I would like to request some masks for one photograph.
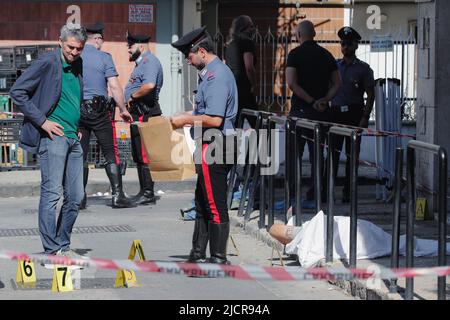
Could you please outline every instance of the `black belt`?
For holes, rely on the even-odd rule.
[[[359,109],[363,110],[364,108],[364,106],[358,105],[334,105],[336,106],[331,106],[331,111],[346,112],[350,111],[351,110]]]
[[[95,118],[102,114],[106,113],[109,109],[108,108],[108,101],[105,97],[101,96],[97,96],[90,99],[83,100],[81,105],[80,112],[82,118]]]

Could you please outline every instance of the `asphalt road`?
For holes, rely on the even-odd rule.
[[[116,271],[108,270],[84,269],[81,273],[81,289],[63,293],[51,293],[52,271],[37,265],[36,270],[38,280],[34,289],[19,289],[15,283],[17,262],[0,259],[0,300],[10,299],[17,300],[40,299],[73,299],[90,300],[109,299],[132,300],[329,300],[352,300],[355,299],[325,281],[291,282],[257,281],[240,281],[232,279],[192,278],[182,276],[151,273],[136,273],[139,287],[114,289]],[[115,210],[108,206],[106,198],[88,198],[88,209],[80,212],[75,227],[104,227],[100,229],[84,229],[88,232],[72,235],[72,249],[91,257],[100,258],[123,259],[127,258],[133,240],[140,239],[147,260],[182,261],[186,258],[191,246],[191,240],[194,223],[190,221],[181,221],[179,209],[189,205],[193,193],[171,192],[163,195],[156,205],[122,210]],[[43,252],[40,239],[38,235],[8,236],[1,232],[8,229],[37,228],[37,196],[23,198],[4,198],[0,199],[0,250],[7,250],[31,253]],[[231,233],[238,247],[239,256],[233,246],[228,247],[229,259],[233,264],[271,266],[271,248],[245,234],[238,228],[232,228]],[[107,230],[107,226],[124,226],[124,231]],[[288,265],[297,265],[295,261],[287,261]],[[275,265],[280,265],[279,261],[275,260]]]

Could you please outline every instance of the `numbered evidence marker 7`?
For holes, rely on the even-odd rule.
[[[118,270],[114,287],[117,288],[121,287],[125,287],[129,288],[138,286],[135,272],[132,270],[126,270],[120,269],[122,270]],[[139,261],[146,261],[145,256],[140,240],[134,240],[131,246],[128,258],[130,260],[134,260],[137,251],[138,255]]]
[[[19,284],[33,286],[36,282],[36,274],[34,264],[32,261],[24,260],[19,260],[18,262],[18,266],[16,274],[16,283]]]
[[[55,265],[54,268],[53,276],[52,289],[53,292],[67,292],[72,291],[74,290],[72,281],[71,277],[71,273],[68,267],[66,266],[59,265]]]

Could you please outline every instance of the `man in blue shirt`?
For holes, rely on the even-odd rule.
[[[60,41],[60,49],[47,53],[35,61],[31,65],[17,80],[10,91],[10,95],[16,105],[25,116],[20,139],[20,146],[28,152],[39,154],[41,174],[41,184],[39,208],[39,230],[45,253],[50,254],[56,254],[78,259],[83,258],[70,249],[70,240],[72,229],[78,214],[79,205],[83,197],[83,183],[82,178],[83,154],[78,135],[78,123],[80,115],[80,105],[83,98],[82,65],[81,53],[84,47],[87,36],[84,28],[64,25],[61,30]],[[64,200],[56,223],[56,208],[61,196],[63,190]]]
[[[88,39],[82,55],[83,61],[84,100],[81,106],[81,115],[79,128],[82,135],[81,144],[83,148],[84,160],[83,182],[85,190],[87,182],[89,169],[87,165],[87,158],[91,133],[94,132],[101,147],[101,150],[106,160],[106,164],[105,169],[110,182],[112,193],[112,208],[129,208],[135,206],[124,194],[122,186],[122,176],[119,169],[120,163],[118,151],[114,118],[112,119],[113,110],[109,110],[107,102],[108,98],[108,86],[110,90],[113,98],[119,108],[122,119],[127,122],[131,122],[132,119],[124,103],[123,92],[118,79],[118,74],[114,65],[111,55],[100,50],[103,44],[103,23],[96,23],[98,24],[86,28]],[[86,209],[86,191],[81,205],[80,209]]]
[[[129,111],[134,121],[147,122],[150,117],[158,116],[162,114],[159,104],[159,93],[163,84],[163,72],[161,64],[158,58],[150,52],[148,43],[151,36],[141,35],[133,35],[127,33],[129,60],[136,63],[136,65],[125,88],[125,100],[129,107]],[[145,205],[156,202],[156,198],[154,192],[154,183],[151,177],[147,159],[141,140],[137,124],[130,125],[133,159],[136,163],[140,185],[140,192],[132,199],[137,205]]]
[[[356,30],[350,27],[344,27],[339,30],[338,35],[341,40],[341,50],[343,55],[343,59],[336,60],[342,81],[342,85],[336,96],[333,98],[329,112],[330,121],[336,123],[359,127],[367,128],[370,115],[373,108],[375,96],[374,91],[375,84],[373,71],[368,64],[360,60],[356,56],[356,52],[361,37]],[[349,182],[350,170],[350,159],[346,156],[346,172],[345,176],[342,202],[349,202],[350,180]],[[337,175],[340,152],[342,149],[344,137],[337,136],[335,141],[336,143],[335,152],[334,173]],[[345,137],[345,151],[346,155],[350,153],[350,139]],[[360,139],[357,148],[357,152],[358,158],[355,162],[358,164],[360,146]],[[364,103],[364,94],[367,93],[367,99]]]
[[[195,99],[195,108],[193,112],[176,115],[171,118],[172,125],[177,129],[186,125],[196,126],[200,125],[203,130],[194,129],[194,138],[197,144],[196,151],[201,152],[201,161],[195,163],[198,176],[195,194],[195,199],[197,212],[194,230],[192,248],[188,262],[201,262],[206,261],[206,248],[209,237],[210,249],[210,263],[228,264],[226,253],[226,247],[230,229],[227,202],[227,176],[232,164],[225,160],[230,159],[234,160],[234,139],[225,138],[235,136],[234,124],[238,108],[238,95],[236,83],[233,73],[214,53],[214,45],[205,27],[193,30],[171,45],[186,55],[187,62],[199,70],[199,84]],[[209,136],[215,136],[214,140],[210,142]]]

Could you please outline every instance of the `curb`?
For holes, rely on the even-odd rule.
[[[34,182],[34,181],[27,184],[14,184],[6,185],[4,184],[0,185],[0,198],[8,198],[13,197],[17,198],[22,197],[32,197],[40,195],[40,182]],[[194,192],[196,184],[196,180],[184,180],[186,181],[168,182],[155,182],[155,185],[154,189],[156,193],[159,189],[165,192]],[[110,188],[109,181],[96,181],[88,182],[86,189],[88,196],[101,191],[102,193],[109,192]],[[134,181],[123,181],[124,191],[128,194],[134,194],[138,192],[140,187],[138,180]]]
[[[380,289],[369,288],[366,282],[358,279],[352,280],[330,280],[327,282],[337,287],[354,297],[364,300],[403,300],[400,294],[396,293],[392,294],[388,292],[388,288],[384,290]],[[278,249],[280,252],[284,252],[284,246],[279,242],[270,236],[266,229],[259,229],[257,225],[253,223],[248,223],[244,225],[244,217],[238,217],[236,210],[230,210],[230,221],[233,226],[241,229],[242,232],[253,237],[255,239],[264,243],[272,248]],[[317,267],[347,267],[340,261],[336,261],[331,264],[320,261]],[[382,284],[383,280],[381,280]]]

